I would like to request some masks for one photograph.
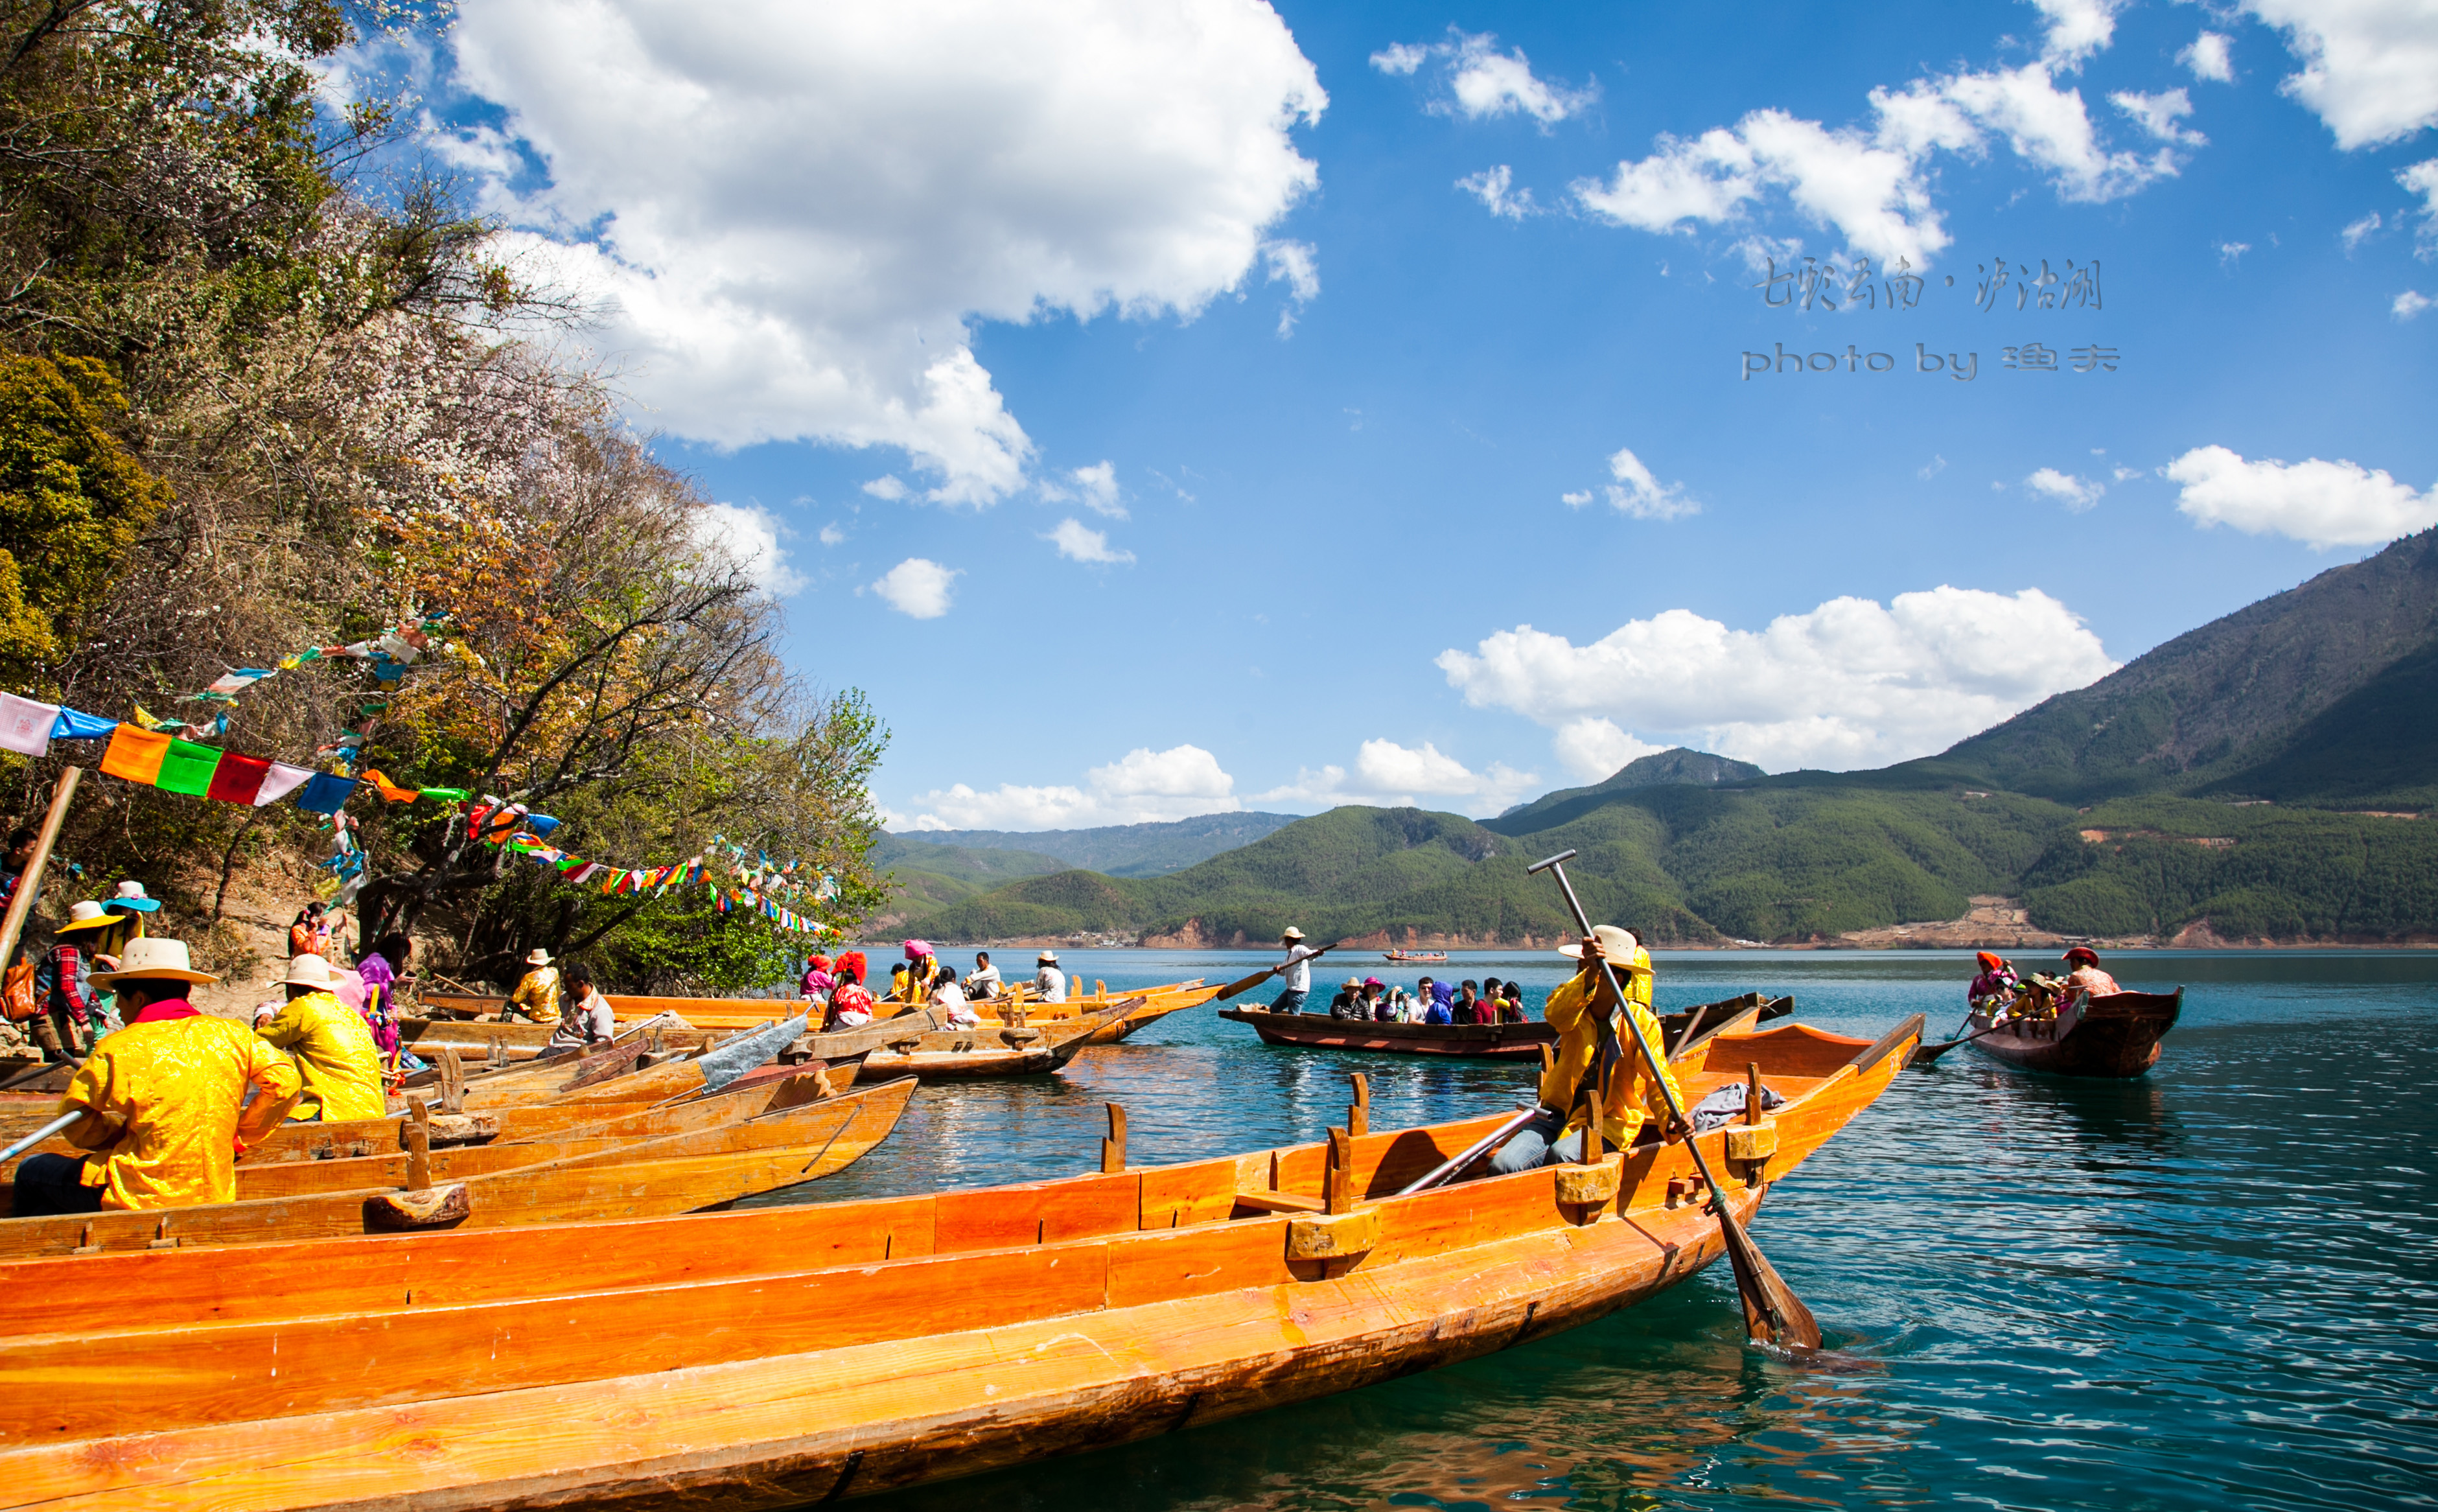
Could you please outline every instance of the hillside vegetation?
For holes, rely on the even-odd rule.
[[[1632,923],[1655,942],[1811,941],[1895,923],[1962,919],[1976,893],[2019,897],[2034,927],[2077,937],[2374,942],[2438,940],[2438,820],[2421,817],[2438,797],[2438,532],[2425,532],[2172,641],[2088,688],[2057,696],[1934,757],[1869,772],[1765,774],[1748,765],[1682,749],[1641,759],[1598,785],[1555,792],[1483,822],[1415,810],[1336,809],[1169,876],[1132,880],[1075,870],[1013,883],[944,906],[923,920],[928,930],[954,940],[1095,933],[1220,942],[1266,941],[1291,922],[1322,939],[1371,935],[1486,943],[1545,939],[1566,932],[1553,888],[1523,871],[1533,859],[1571,848],[1581,853],[1570,869],[1595,915]]]

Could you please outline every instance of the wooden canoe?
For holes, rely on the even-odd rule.
[[[59,1508],[235,1509],[715,1506],[741,1511],[824,1503],[1174,1431],[1475,1357],[1600,1317],[1693,1275],[1722,1251],[1717,1220],[1687,1188],[1689,1152],[1650,1141],[1598,1167],[1546,1168],[1398,1198],[1394,1191],[1502,1121],[1492,1117],[1020,1187],[567,1229],[440,1234],[188,1254],[169,1251],[7,1265],[0,1319],[26,1331],[0,1338],[0,1468],[14,1500]],[[1701,1135],[1739,1216],[1881,1094],[1918,1040],[1918,1018],[1871,1045],[1793,1025],[1725,1041],[1724,1060],[1754,1063],[1790,1100],[1758,1130]],[[77,1316],[109,1320],[100,1332],[32,1332]],[[1275,1212],[1330,1191],[1344,1212]]]
[[[1260,1008],[1220,1009],[1218,1016],[1251,1026],[1266,1045],[1415,1055],[1487,1058],[1537,1058],[1542,1046],[1555,1045],[1557,1034],[1546,1022],[1478,1025],[1440,1025],[1334,1019],[1323,1014],[1278,1014]],[[1762,1019],[1777,1019],[1793,1011],[1792,997],[1770,999],[1759,993],[1752,993],[1660,1017],[1669,1045],[1676,1045],[1706,1020],[1715,1023],[1756,1009]]]
[[[424,1038],[434,1044],[477,1042],[477,1048],[494,1040],[512,1048],[539,1046],[546,1042],[554,1026],[522,1020],[500,1021],[506,1003],[504,997],[426,993],[419,995],[417,1005],[434,1017],[402,1020],[402,1034],[411,1048]],[[696,1029],[728,1031],[760,1025],[799,1012],[804,1004],[796,998],[685,997],[622,994],[604,994],[621,1024],[672,1013]],[[1025,984],[1016,984],[1011,999],[1023,999],[1033,1022],[1094,1013],[1120,1000],[1140,997],[1157,998],[1200,991],[1204,983],[1193,980],[1110,993],[1104,992],[1055,1004],[1031,1000]],[[875,1006],[884,1017],[920,1011],[919,1007],[884,1000]],[[978,1011],[996,1009],[998,999],[975,1005]]]
[[[2171,993],[2123,993],[2095,998],[2081,993],[2051,1020],[2014,1021],[1969,1042],[1972,1049],[2024,1069],[2060,1075],[2121,1079],[2143,1075],[2158,1061],[2163,1038],[2180,1017],[2182,988]],[[1992,1021],[1978,1011],[1969,1016],[1967,1034],[1988,1029]]]
[[[916,1083],[905,1079],[757,1119],[700,1133],[669,1136],[542,1165],[521,1166],[434,1187],[463,1189],[468,1212],[453,1223],[459,1228],[496,1228],[552,1222],[594,1222],[695,1211],[817,1179],[854,1162],[892,1130]],[[87,1215],[0,1219],[0,1258],[143,1249],[163,1241],[185,1245],[269,1244],[382,1231],[394,1192],[357,1189],[150,1211],[108,1211]]]
[[[1067,1065],[1104,1030],[1120,1023],[1140,1005],[1124,1000],[1087,1017],[1018,1028],[986,1024],[976,1029],[937,1030],[909,1035],[869,1054],[858,1076],[865,1080],[910,1075],[925,1081],[964,1081],[1046,1074]]]

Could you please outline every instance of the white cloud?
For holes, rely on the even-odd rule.
[[[1539,212],[1529,188],[1510,193],[1512,175],[1509,165],[1498,166],[1456,181],[1455,186],[1475,196],[1493,216],[1519,220]]]
[[[1534,77],[1522,48],[1500,54],[1493,34],[1470,35],[1451,26],[1449,41],[1432,44],[1393,44],[1369,58],[1372,66],[1388,75],[1412,76],[1434,58],[1446,65],[1451,99],[1436,101],[1429,107],[1436,114],[1460,114],[1472,120],[1520,114],[1538,121],[1544,130],[1588,108],[1599,97],[1596,84],[1575,91]]]
[[[2340,233],[2340,238],[2348,255],[2356,252],[2360,243],[2382,227],[2382,217],[2375,212],[2347,224]]]
[[[2060,503],[2070,512],[2082,513],[2094,507],[2105,490],[2103,484],[2062,472],[2056,468],[2043,466],[2023,480],[2030,488]]]
[[[1317,252],[1311,244],[1289,240],[1264,242],[1261,248],[1269,282],[1287,282],[1290,292],[1290,303],[1281,308],[1277,328],[1281,339],[1290,335],[1300,310],[1320,293],[1320,284],[1316,267]]]
[[[1470,653],[1450,649],[1436,661],[1470,705],[1510,709],[1554,730],[1602,717],[1642,740],[1688,745],[1779,769],[1804,765],[1848,769],[1930,754],[2062,690],[2084,685],[2114,669],[2096,637],[2062,604],[2034,589],[2010,595],[1945,587],[1898,596],[1885,606],[1859,598],[1837,598],[1807,613],[1781,616],[1760,631],[1740,631],[1681,608],[1634,622],[1584,647],[1527,625],[1491,635]]]
[[[2223,268],[2231,268],[2239,263],[2240,257],[2252,249],[2251,244],[2232,241],[2218,243],[2217,249]]]
[[[2129,482],[2139,478],[2143,475],[2139,469],[2119,465],[2112,468],[2112,478],[2119,483]]]
[[[1210,751],[1186,743],[1158,752],[1139,747],[1115,763],[1087,770],[1085,784],[1031,786],[1010,783],[983,792],[963,783],[919,796],[912,804],[923,810],[906,826],[920,830],[987,829],[1021,831],[1170,821],[1201,815],[1240,810],[1244,805],[1233,794],[1233,781]]]
[[[2060,88],[2056,79],[2110,42],[2116,6],[2087,0],[2040,0],[2051,22],[2042,58],[2018,67],[1916,79],[1901,89],[1875,88],[1868,94],[1873,114],[1869,128],[1832,128],[1775,109],[1755,110],[1731,128],[1714,128],[1689,139],[1662,134],[1651,157],[1620,162],[1608,181],[1580,180],[1571,190],[1584,211],[1613,223],[1658,233],[1732,220],[1771,190],[1782,190],[1794,208],[1815,226],[1833,227],[1852,252],[1922,267],[1952,242],[1930,194],[1926,170],[1935,150],[1983,156],[1992,136],[2003,138],[2018,156],[2049,171],[2061,199],[2094,202],[2123,197],[2179,168],[2172,145],[2146,156],[2104,149],[2078,89]],[[2159,96],[2124,96],[2116,102],[2148,126],[2164,128],[2173,145],[2199,145],[2200,136],[2175,127],[2177,91]]]
[[[1127,518],[1127,512],[1120,501],[1120,493],[1112,462],[1104,460],[1097,464],[1072,469],[1067,475],[1075,491],[1074,496],[1087,508],[1105,517],[1122,519]],[[1069,497],[1064,490],[1053,492],[1045,486],[1044,495],[1061,500]]]
[[[2281,534],[2323,551],[2331,547],[2379,545],[2438,523],[2438,487],[2419,494],[2383,470],[2370,471],[2347,460],[2329,462],[2315,458],[2292,466],[2271,458],[2251,463],[2225,447],[2206,446],[2187,451],[2167,466],[2166,477],[2183,485],[2178,509],[2204,529],[2224,523],[2247,534]]]
[[[2431,298],[2413,290],[2407,290],[2396,295],[2391,307],[2391,314],[2397,320],[2410,320],[2415,318],[2431,308],[2434,302]]]
[[[2408,190],[2423,197],[2422,222],[2417,237],[2416,255],[2427,260],[2438,254],[2438,159],[2430,159],[2399,170],[2395,176],[2398,183]]]
[[[1318,182],[1290,135],[1327,105],[1316,73],[1275,11],[1245,0],[1013,0],[980,8],[926,0],[866,9],[751,0],[707,9],[672,0],[467,0],[452,32],[463,86],[505,111],[504,138],[549,166],[547,185],[521,195],[494,158],[484,208],[521,226],[506,247],[588,293],[603,313],[596,340],[658,428],[724,447],[785,437],[905,448],[939,502],[982,504],[1020,486],[1034,448],[970,349],[971,322],[1194,314],[1256,273],[1276,222]]]
[[[2232,83],[2235,78],[2231,59],[2231,39],[2224,34],[2203,29],[2184,49],[2176,54],[2176,61],[2190,71],[2198,80]]]
[[[918,620],[943,617],[952,606],[952,580],[963,571],[948,569],[928,559],[915,557],[901,562],[871,586],[871,589],[897,610]]]
[[[1541,785],[1538,773],[1518,770],[1495,760],[1478,774],[1427,742],[1416,749],[1384,738],[1362,742],[1352,770],[1333,764],[1316,769],[1300,767],[1294,782],[1250,797],[1252,802],[1276,806],[1359,804],[1386,807],[1426,807],[1449,809],[1474,817],[1494,816]]]
[[[862,483],[861,491],[870,496],[892,501],[900,501],[907,497],[910,491],[905,483],[893,475],[885,475]]]
[[[1667,748],[1649,744],[1622,730],[1608,717],[1596,716],[1574,720],[1561,727],[1551,742],[1555,754],[1570,772],[1589,782],[1603,780],[1635,760]]]
[[[1042,537],[1054,543],[1060,556],[1081,562],[1102,564],[1132,564],[1136,559],[1133,553],[1125,551],[1114,551],[1109,547],[1106,533],[1084,526],[1077,519],[1069,518],[1065,519],[1051,532]]]
[[[1579,508],[1591,502],[1595,496],[1589,489],[1561,493],[1561,501],[1570,507]]]
[[[1610,457],[1610,470],[1616,482],[1602,488],[1611,506],[1634,518],[1668,521],[1699,513],[1701,505],[1684,496],[1682,483],[1662,485],[1630,448],[1621,448]]]
[[[834,522],[823,525],[819,534],[819,541],[825,547],[834,547],[842,543],[848,538],[845,532]]]
[[[2181,87],[2153,94],[2120,92],[2110,95],[2111,102],[2131,118],[2148,134],[2162,141],[2194,147],[2206,145],[2206,136],[2179,125],[2181,118],[2193,113],[2187,91]]]
[[[743,569],[762,591],[774,597],[789,596],[804,587],[807,581],[786,564],[786,554],[780,540],[780,528],[775,518],[760,506],[711,502],[696,518],[694,535],[698,543],[710,553]]]
[[[2268,24],[2286,32],[2289,51],[2306,66],[2284,80],[2282,90],[2319,115],[2344,149],[2401,140],[2438,121],[2438,9],[2422,0],[2245,0],[2245,8]]]

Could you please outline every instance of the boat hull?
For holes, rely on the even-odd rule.
[[[2182,988],[2170,994],[2125,993],[2096,998],[2079,997],[2052,1021],[2001,1029],[1970,1041],[1970,1047],[1987,1056],[2027,1070],[2060,1075],[2121,1080],[2143,1075],[2155,1064],[2162,1051],[2162,1040],[2180,1016]],[[1988,1029],[1991,1020],[1976,1011],[1970,1019],[1970,1033]]]
[[[1542,1046],[1555,1044],[1556,1032],[1545,1022],[1488,1025],[1436,1025],[1334,1019],[1323,1015],[1274,1013],[1262,1009],[1226,1009],[1219,1011],[1221,1017],[1250,1026],[1266,1045],[1413,1055],[1537,1059]]]

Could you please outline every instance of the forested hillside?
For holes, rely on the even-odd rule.
[[[353,899],[368,940],[390,928],[418,934],[428,965],[493,976],[530,948],[584,948],[616,983],[770,980],[791,951],[759,913],[720,909],[701,888],[608,895],[479,840],[447,793],[488,796],[560,820],[554,842],[623,870],[670,866],[734,845],[836,880],[823,912],[852,927],[880,898],[865,855],[875,827],[865,783],[886,737],[859,694],[816,690],[776,659],[777,607],[719,541],[705,500],[621,424],[598,378],[556,355],[571,300],[498,259],[491,225],[464,212],[404,149],[413,104],[330,113],[314,72],[354,39],[347,10],[323,0],[242,0],[210,5],[0,3],[0,692],[186,737],[214,762],[230,752],[367,780],[344,811],[346,831],[289,802],[261,807],[98,774],[87,778],[62,836],[47,908],[63,909],[79,861],[83,891],[132,877],[169,902],[163,923],[218,960],[231,884]],[[64,741],[0,766],[22,822],[70,760],[94,767],[99,743]]]
[[[1683,749],[1647,757],[1595,786],[1557,792],[1477,824],[1451,815],[1347,808],[1298,822],[1242,850],[1151,882],[1069,871],[1013,884],[938,910],[924,927],[955,940],[1097,933],[1262,942],[1292,922],[1323,938],[1378,933],[1484,942],[1551,937],[1565,927],[1549,887],[1523,875],[1529,861],[1572,847],[1586,905],[1663,942],[1808,941],[1903,923],[1961,919],[1976,893],[2018,898],[2035,927],[2079,937],[2369,942],[2438,940],[2438,822],[2423,816],[2438,798],[2438,532],[2425,532],[2171,642],[2089,688],[2059,695],[1935,757],[1871,772],[1779,774]]]

